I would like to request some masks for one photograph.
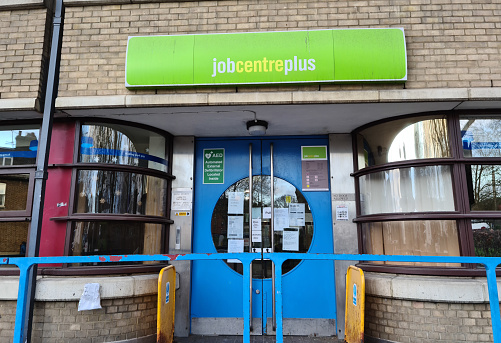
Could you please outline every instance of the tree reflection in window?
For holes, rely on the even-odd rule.
[[[220,197],[213,211],[211,223],[211,231],[214,244],[217,251],[223,253],[228,252],[228,215],[243,216],[243,234],[244,252],[249,252],[250,238],[249,238],[251,223],[249,212],[249,178],[244,178],[231,185]],[[313,238],[313,217],[307,202],[302,193],[291,184],[281,179],[274,177],[274,209],[280,209],[289,208],[290,204],[304,204],[305,211],[304,216],[304,225],[294,226],[290,225],[290,230],[297,230],[299,234],[298,251],[293,251],[304,253],[308,251]],[[263,217],[263,209],[271,207],[270,176],[261,175],[253,177],[253,188],[252,207],[260,213],[261,219],[261,242],[253,242],[252,247],[256,252],[271,248],[271,219]],[[239,192],[244,194],[243,214],[228,214],[228,207],[229,198],[231,192]],[[271,261],[264,260],[253,262],[253,278],[271,278]],[[283,231],[274,231],[274,252],[283,252]],[[288,260],[283,265],[283,274],[287,273],[299,264],[300,260]],[[229,261],[228,265],[233,269],[241,274],[243,269],[242,265],[236,261]]]

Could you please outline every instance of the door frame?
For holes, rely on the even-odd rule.
[[[206,186],[199,180],[203,168],[200,164],[200,154],[208,145],[215,149],[220,148],[229,142],[234,143],[230,145],[241,144],[241,148],[253,141],[259,142],[262,147],[264,141],[285,142],[292,140],[297,141],[296,146],[315,145],[322,145],[329,146],[328,140],[328,136],[302,136],[268,137],[263,137],[213,138],[202,138],[196,140],[195,157],[195,191],[194,200],[197,201],[197,188]],[[242,332],[239,327],[243,328],[242,319],[237,316],[225,317],[216,316],[207,318],[198,315],[192,305],[192,312],[190,316],[192,324],[192,333],[199,334],[241,334]],[[313,325],[317,328],[315,334],[331,336],[336,334],[336,312],[334,267],[332,263],[332,279],[331,290],[334,300],[334,309],[332,318],[325,318],[326,320],[320,323],[318,318],[284,318],[284,334],[299,335],[309,334],[297,329],[303,327],[302,322],[310,322],[306,325]],[[199,252],[196,243],[197,238],[196,207],[195,205],[193,220],[193,252]],[[225,160],[225,167],[224,184],[219,187],[225,189],[235,181],[228,179],[226,174],[229,168],[227,160]],[[196,291],[197,276],[192,274],[192,304],[198,300],[193,297],[193,292]],[[328,218],[327,223],[331,224],[330,191],[325,191],[328,197]],[[308,196],[304,193],[318,193],[316,192],[303,192],[300,185],[285,179],[287,181],[291,183],[308,199]],[[253,318],[253,326],[263,327],[260,316]],[[262,171],[262,175],[270,175],[264,171],[265,161],[259,162],[259,167]],[[330,241],[331,249],[333,249],[331,225],[325,225],[330,232]],[[259,155],[260,156],[265,155],[264,151],[258,153],[253,149],[253,160],[257,160],[254,156]],[[290,276],[284,274],[284,285]],[[216,324],[220,317],[222,326]],[[193,266],[192,270],[194,274],[197,267]],[[322,143],[315,144],[314,141],[321,141]],[[241,173],[243,177],[249,177],[249,175],[245,176],[245,173]],[[253,171],[253,176],[260,175]],[[253,280],[261,282],[260,278]],[[274,177],[281,177],[275,173]],[[300,265],[304,263],[310,261],[302,261]],[[300,150],[296,153],[300,156]],[[244,157],[248,160],[248,154]],[[238,161],[244,161],[240,157]],[[219,197],[219,191],[217,191],[217,197]],[[316,219],[315,226],[318,226]],[[253,170],[257,169],[253,165]],[[270,312],[265,309],[265,313]],[[258,330],[254,330],[256,335]],[[268,333],[273,335],[273,331]],[[237,181],[242,178],[236,178]],[[214,326],[220,326],[218,329]],[[297,270],[298,266],[293,270]]]

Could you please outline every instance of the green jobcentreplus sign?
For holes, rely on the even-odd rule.
[[[300,31],[216,34],[129,37],[126,58],[126,88],[208,85],[233,85],[287,83],[354,82],[386,81],[403,82],[407,80],[407,67],[404,30],[397,28],[386,29],[348,29]]]

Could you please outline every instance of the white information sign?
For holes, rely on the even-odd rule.
[[[243,239],[243,216],[228,216],[228,239]]]
[[[252,241],[253,243],[262,242],[261,220],[260,218],[255,218],[253,219],[252,220]]]
[[[283,229],[290,226],[289,223],[289,209],[287,208],[275,208],[274,211],[274,231],[283,231]]]
[[[179,190],[174,190],[172,191],[172,195],[171,210],[176,211],[190,211],[192,208],[192,191],[188,189],[189,190],[185,190],[177,189]]]
[[[263,219],[271,219],[271,207],[264,207],[263,210]]]
[[[341,221],[348,221],[349,219],[348,210],[347,206],[343,205],[339,205],[337,206],[336,207],[336,220]]]
[[[259,219],[257,218],[261,219],[261,208],[259,207],[253,207],[252,210],[252,218],[255,219]]]
[[[293,227],[296,227],[305,226],[305,204],[303,203],[290,203],[289,206],[289,225]]]
[[[228,239],[228,253],[240,253],[244,252],[244,240],[242,239]],[[241,261],[237,259],[228,259],[227,262],[230,263],[241,263]]]
[[[228,195],[228,214],[243,214],[244,200],[244,192],[229,192]]]
[[[283,243],[282,248],[285,252],[285,250],[290,251],[299,251],[299,229],[285,229],[283,232]]]

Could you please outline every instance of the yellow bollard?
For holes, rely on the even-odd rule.
[[[172,343],[174,331],[175,309],[176,274],[174,266],[171,265],[164,268],[160,271],[158,282],[158,295],[157,318],[157,343]]]
[[[362,270],[354,266],[349,266],[346,277],[346,297],[345,320],[345,342],[350,343],[360,343],[364,342],[364,323],[365,301],[365,283],[364,274]]]

